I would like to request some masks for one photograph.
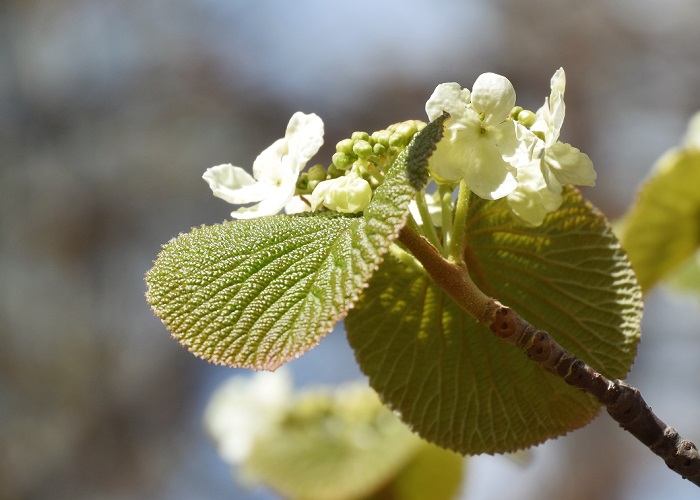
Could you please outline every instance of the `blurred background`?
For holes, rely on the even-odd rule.
[[[181,349],[147,307],[143,277],[163,242],[191,227],[224,221],[233,207],[213,197],[201,176],[207,167],[223,163],[250,166],[259,152],[282,135],[293,111],[317,112],[326,122],[326,144],[321,154],[327,164],[336,142],[356,130],[373,131],[400,120],[425,117],[423,106],[437,83],[455,80],[470,88],[477,75],[490,70],[508,76],[517,90],[519,104],[536,110],[549,92],[549,77],[562,65],[567,73],[567,117],[562,138],[590,154],[599,174],[598,186],[585,194],[612,219],[622,215],[659,154],[679,143],[689,117],[700,108],[700,4],[695,0],[465,0],[356,0],[340,4],[318,0],[200,0],[192,3],[157,0],[4,0],[0,5],[0,499],[108,499],[271,498],[267,492],[240,490],[201,429],[202,410],[215,386],[238,370],[212,366]],[[534,449],[527,465],[491,456],[471,458],[462,496],[471,499],[616,499],[697,498],[697,489],[668,470],[662,462],[602,414],[591,426]],[[631,377],[658,414],[694,442],[700,442],[700,300],[657,289],[647,301],[642,344]],[[340,328],[307,355],[290,364],[297,384],[334,383],[360,377]]]

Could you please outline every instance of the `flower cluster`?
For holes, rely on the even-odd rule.
[[[216,196],[230,203],[240,205],[253,203],[253,206],[242,207],[231,213],[232,218],[243,219],[278,214],[283,208],[287,214],[318,210],[323,207],[342,213],[359,213],[370,203],[373,191],[383,179],[384,169],[388,167],[417,131],[424,127],[425,123],[413,120],[393,125],[370,135],[364,132],[355,132],[350,139],[345,139],[337,144],[332,164],[326,169],[323,165],[317,164],[302,172],[311,158],[318,152],[323,143],[324,126],[322,121],[317,115],[298,112],[291,117],[284,138],[276,141],[259,155],[254,163],[252,176],[242,168],[228,164],[208,168],[203,177]]]
[[[430,159],[430,173],[437,183],[450,185],[462,181],[477,195],[488,200],[506,199],[514,214],[530,225],[540,225],[547,214],[559,208],[562,202],[562,189],[565,184],[594,186],[596,175],[589,157],[572,146],[558,140],[565,113],[564,97],[565,77],[563,69],[558,69],[551,80],[551,91],[543,106],[535,112],[516,107],[515,91],[509,79],[492,73],[485,73],[477,78],[471,91],[455,83],[439,84],[425,105],[430,121],[447,112],[444,135]],[[343,213],[357,213],[363,211],[371,201],[374,189],[381,183],[386,169],[424,123],[411,120],[371,134],[356,131],[351,138],[338,142],[330,167],[316,165],[302,172],[323,143],[324,125],[317,115],[298,112],[291,117],[284,138],[277,140],[260,154],[253,164],[252,176],[243,169],[229,164],[211,167],[203,176],[216,196],[236,205],[253,204],[236,209],[230,216],[240,219],[278,214],[283,208],[288,214],[324,208]],[[439,206],[429,196],[431,219],[440,220]],[[420,218],[413,205],[412,210],[416,219]]]
[[[592,186],[595,182],[596,175],[589,157],[575,148],[558,140],[565,113],[564,97],[565,73],[560,68],[551,79],[551,93],[541,108],[534,113],[515,106],[516,96],[513,86],[505,77],[491,73],[483,74],[477,78],[471,92],[456,83],[445,83],[438,86],[426,104],[426,111],[431,121],[446,111],[450,116],[445,123],[445,135],[430,160],[431,173],[438,182],[452,182],[464,180],[475,194],[485,199],[494,200],[505,197],[512,210],[519,218],[532,225],[541,225],[546,214],[558,209],[562,202],[562,185],[569,184]]]

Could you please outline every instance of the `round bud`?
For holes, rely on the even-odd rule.
[[[364,140],[364,141],[368,141],[369,140],[369,136],[370,135],[365,132],[357,131],[352,133],[351,137],[353,141]]]
[[[517,121],[526,127],[529,128],[535,123],[536,119],[536,114],[531,111],[527,110],[522,110],[517,117]]]
[[[340,153],[351,154],[353,149],[353,145],[354,141],[351,139],[346,139],[339,141],[336,146],[336,151]]]
[[[344,153],[336,152],[332,157],[332,161],[334,166],[339,169],[343,170],[347,168],[355,159]]]
[[[327,174],[326,169],[320,164],[316,164],[309,169],[308,173],[308,177],[309,181],[316,181],[320,182],[321,181],[326,180]]]
[[[373,153],[373,149],[371,144],[365,140],[355,140],[353,147],[353,153],[359,157],[364,159],[369,157]]]

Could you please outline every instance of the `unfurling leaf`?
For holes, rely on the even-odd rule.
[[[418,262],[406,252],[396,250],[387,258],[356,307],[346,318],[347,334],[361,368],[386,404],[426,440],[465,454],[507,452],[530,446],[585,425],[599,412],[598,402],[530,361],[521,351],[497,339],[485,326],[479,324],[432,282]],[[525,319],[550,333],[561,345],[610,378],[624,377],[633,362],[639,337],[641,312],[641,293],[625,255],[603,217],[572,189],[567,189],[561,210],[549,215],[540,228],[524,227],[512,218],[505,200],[491,202],[471,196],[467,226],[468,245],[465,256],[473,280],[482,290],[518,311]]]
[[[652,176],[642,188],[634,205],[626,219],[622,241],[631,261],[643,290],[646,292],[658,282],[677,270],[693,256],[700,247],[700,151],[696,147],[671,151],[660,159]]]
[[[165,245],[146,277],[148,288],[147,297],[153,309],[176,338],[195,354],[214,363],[258,369],[273,369],[313,348],[350,309],[383,259],[387,249],[405,223],[409,204],[419,187],[426,182],[428,159],[441,130],[443,118],[427,125],[395,160],[362,216],[345,216],[327,212],[292,216],[273,216],[200,227],[179,236]]]

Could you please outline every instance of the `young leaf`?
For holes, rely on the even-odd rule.
[[[599,405],[593,399],[532,363],[522,352],[496,338],[485,326],[479,324],[435,285],[412,256],[397,249],[387,258],[358,304],[346,320],[346,329],[358,362],[385,403],[400,414],[402,419],[424,438],[439,445],[466,454],[505,452],[527,447],[585,425],[598,413]],[[604,218],[572,189],[567,189],[561,210],[549,215],[544,224],[537,228],[523,226],[513,219],[504,200],[491,202],[472,196],[467,226],[468,247],[465,257],[474,281],[482,290],[518,311],[527,320],[550,333],[561,345],[611,378],[624,377],[633,361],[639,337],[642,297],[629,264]]]
[[[336,394],[310,393],[301,398],[284,421],[274,430],[257,439],[246,465],[246,473],[278,492],[285,498],[320,500],[364,498],[392,480],[407,463],[426,445],[406,428],[404,424],[382,405],[374,392],[366,386],[353,385],[340,390]]]
[[[172,240],[164,246],[146,277],[147,298],[153,309],[176,338],[196,355],[215,363],[238,367],[271,370],[313,348],[350,309],[381,262],[387,249],[405,223],[408,212],[408,204],[426,181],[428,159],[442,132],[442,118],[426,126],[397,158],[362,216],[342,216],[328,212],[293,216],[274,216],[230,222],[197,228]]]
[[[672,151],[661,158],[652,176],[641,190],[635,203],[627,217],[625,229],[622,241],[635,270],[642,289],[646,292],[660,280],[676,270],[692,256],[700,246],[700,150],[689,148]]]
[[[458,497],[464,474],[465,459],[460,455],[428,443],[422,442],[420,447],[414,454],[413,458],[385,488],[370,498],[380,500],[390,498],[396,500],[450,500]]]

